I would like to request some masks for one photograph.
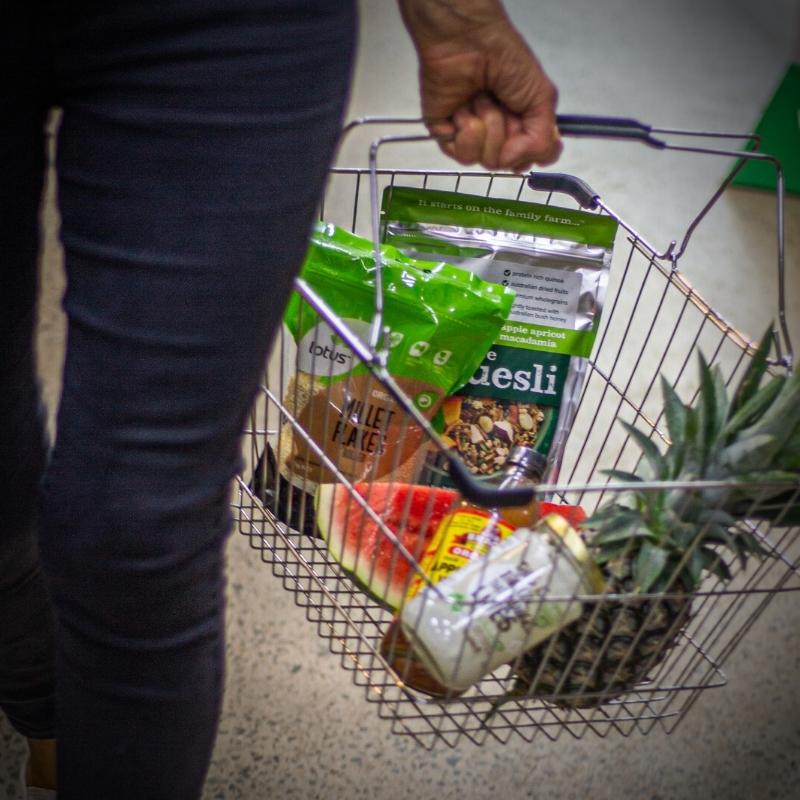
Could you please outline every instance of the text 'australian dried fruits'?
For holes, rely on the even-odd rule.
[[[414,258],[443,259],[487,280],[515,290],[511,312],[498,337],[469,382],[444,402],[440,419],[446,443],[457,450],[474,474],[490,477],[500,471],[512,447],[519,445],[533,447],[548,457],[552,465],[558,462],[573,419],[586,367],[599,324],[618,223],[607,216],[513,200],[394,186],[384,192],[382,208],[382,238]],[[433,462],[430,472],[432,482],[437,482],[437,467]]]

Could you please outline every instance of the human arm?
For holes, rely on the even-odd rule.
[[[419,57],[422,113],[432,134],[452,141],[442,142],[442,149],[460,163],[467,164],[478,162],[490,169],[524,170],[534,163],[545,165],[555,161],[562,150],[555,119],[557,92],[538,60],[510,20],[500,0],[399,0],[400,10]]]

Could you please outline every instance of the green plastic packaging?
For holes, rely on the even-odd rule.
[[[351,480],[412,479],[423,465],[426,442],[423,433],[328,323],[295,291],[287,307],[283,320],[297,346],[296,369],[287,386],[283,403],[305,432],[339,471]],[[382,250],[387,369],[416,406],[429,420],[437,413],[446,396],[470,379],[508,317],[515,293],[511,289],[484,280],[470,272],[440,261],[423,261],[407,256],[388,244]],[[375,268],[373,242],[322,222],[314,229],[301,276],[354,334],[366,343],[374,314]],[[285,422],[278,441],[278,464],[282,476],[306,492],[314,492],[317,483],[337,478],[294,425]]]

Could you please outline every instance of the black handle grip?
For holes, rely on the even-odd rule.
[[[576,177],[565,173],[551,173],[531,172],[528,178],[528,185],[533,189],[538,191],[563,193],[569,195],[583,208],[593,210],[598,206],[598,194],[583,181]]]
[[[521,486],[502,489],[487,484],[476,479],[457,455],[448,454],[449,475],[456,487],[465,499],[480,506],[488,508],[499,508],[509,506],[524,506],[531,502],[534,496],[534,488],[529,486]]]
[[[658,149],[666,149],[666,143],[652,136],[652,126],[640,122],[634,119],[610,117],[577,115],[557,115],[557,124],[561,134],[567,136],[624,139],[635,139]]]

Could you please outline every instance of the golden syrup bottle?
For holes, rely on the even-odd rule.
[[[454,502],[448,514],[443,518],[419,564],[421,570],[433,584],[488,552],[493,545],[507,537],[518,527],[534,527],[539,519],[539,507],[536,498],[524,506],[511,506],[495,509],[481,508],[459,497]],[[535,487],[541,480],[546,464],[546,457],[529,447],[518,446],[511,449],[505,463],[499,488],[510,488],[524,486]],[[406,597],[407,601],[427,584],[418,574],[411,582]]]

